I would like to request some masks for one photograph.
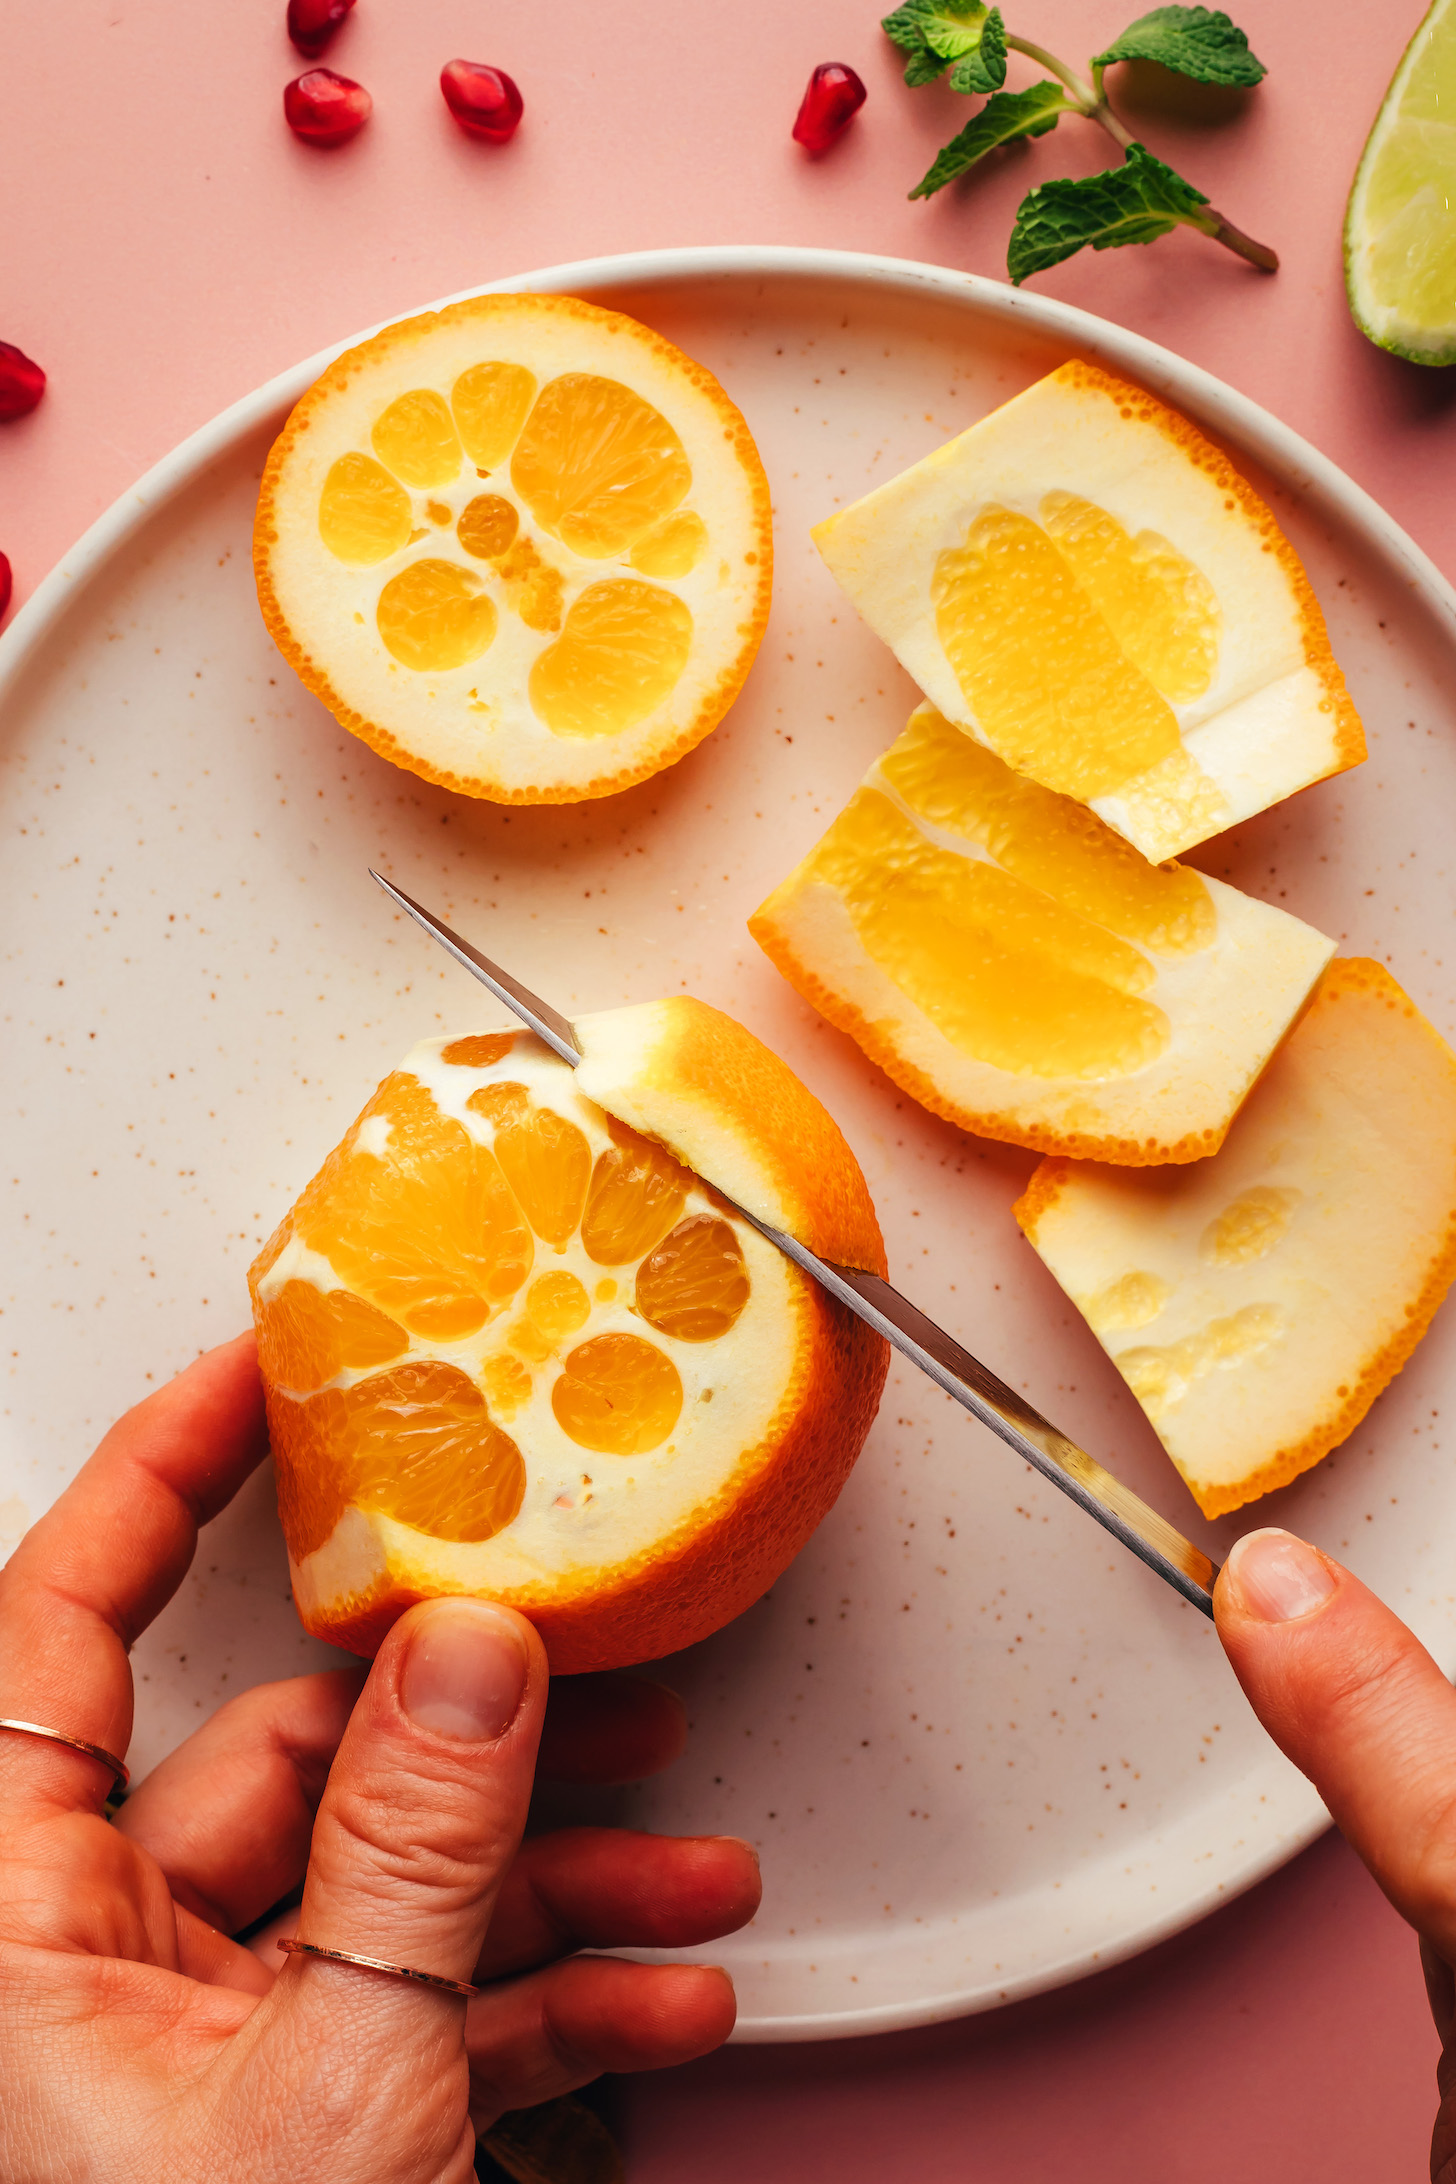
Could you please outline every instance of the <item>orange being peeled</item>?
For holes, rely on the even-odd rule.
[[[559,803],[614,793],[676,761],[714,727],[739,690],[764,632],[771,584],[772,540],[768,485],[745,421],[711,373],[629,316],[564,296],[493,295],[395,323],[337,359],[296,405],[265,466],[255,528],[255,569],[264,620],[285,658],[345,726],[390,760],[457,791],[505,803]]]
[[[860,1169],[831,1119],[788,1069],[729,1017],[687,997],[578,1019],[584,1061],[575,1072],[529,1033],[496,1033],[422,1043],[382,1085],[274,1235],[250,1273],[282,1517],[299,1611],[311,1632],[366,1654],[412,1601],[457,1592],[506,1601],[537,1623],[556,1671],[599,1669],[662,1656],[715,1631],[765,1592],[833,1503],[865,1439],[886,1373],[886,1346],[763,1239],[712,1186],[836,1262],[883,1272],[880,1232]]]

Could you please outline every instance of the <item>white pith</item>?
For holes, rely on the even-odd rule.
[[[1201,697],[1172,705],[1198,790],[1213,791],[1219,808],[1212,814],[1193,798],[1158,813],[1132,807],[1137,781],[1091,801],[1091,808],[1154,862],[1161,862],[1342,767],[1336,715],[1319,676],[1308,666],[1299,600],[1284,565],[1269,552],[1241,504],[1227,509],[1224,489],[1155,424],[1123,415],[1103,392],[1045,378],[893,480],[816,526],[815,540],[829,568],[866,621],[890,646],[939,712],[979,740],[984,739],[937,633],[931,587],[939,554],[960,547],[979,512],[995,505],[1038,521],[1045,494],[1068,491],[1101,507],[1132,535],[1147,529],[1167,539],[1211,583],[1221,609],[1221,634],[1214,678]]]

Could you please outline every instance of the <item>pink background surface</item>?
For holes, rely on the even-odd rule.
[[[908,93],[869,3],[667,0],[484,9],[474,0],[364,1],[326,60],[372,88],[375,120],[350,148],[324,155],[295,143],[281,121],[281,86],[304,65],[284,39],[281,0],[93,0],[63,8],[0,0],[0,201],[6,209],[0,336],[26,348],[52,376],[41,411],[0,433],[0,535],[22,598],[91,520],[175,441],[284,365],[361,326],[490,277],[602,252],[704,242],[823,244],[914,257],[999,276],[1014,203],[1035,178],[1107,165],[1106,139],[1076,122],[926,205],[904,196],[968,109],[941,87]],[[623,2085],[620,2116],[634,2184],[895,2179],[1011,2184],[1035,2175],[1200,2184],[1235,2173],[1248,2184],[1424,2176],[1435,2057],[1413,1942],[1341,1842],[1328,1839],[1235,1906],[1131,1966],[1000,2016],[867,2042],[726,2053],[673,2076]],[[1338,253],[1344,194],[1380,91],[1421,11],[1417,0],[1374,11],[1351,0],[1243,0],[1235,11],[1272,74],[1252,97],[1183,95],[1124,81],[1123,118],[1285,261],[1267,280],[1193,236],[1071,263],[1035,283],[1163,342],[1262,402],[1341,464],[1455,574],[1456,521],[1449,462],[1456,375],[1407,366],[1368,347],[1347,320]],[[501,64],[522,84],[527,120],[507,149],[469,143],[447,118],[434,79],[454,54]],[[821,162],[806,161],[787,134],[809,68],[831,57],[859,68],[871,97],[847,138]],[[1132,1],[1038,0],[1011,24],[1078,61],[1140,10]]]

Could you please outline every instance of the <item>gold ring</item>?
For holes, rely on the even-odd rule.
[[[56,1729],[22,1719],[0,1718],[0,1729],[28,1734],[63,1745],[99,1762],[110,1770],[115,1778],[118,1789],[124,1789],[129,1782],[129,1770],[123,1762],[105,1748]]]
[[[293,1937],[278,1939],[276,1946],[281,1952],[302,1954],[367,1969],[468,1998],[484,1991],[469,1983],[380,1960],[373,1957],[315,1944]]]

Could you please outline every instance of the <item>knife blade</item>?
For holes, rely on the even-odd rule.
[[[1104,1467],[1060,1431],[882,1277],[826,1262],[788,1233],[774,1228],[731,1200],[740,1217],[882,1337],[1201,1612],[1212,1618],[1212,1591],[1219,1567]],[[583,1058],[571,1022],[372,867],[369,876],[416,923],[572,1067]]]

